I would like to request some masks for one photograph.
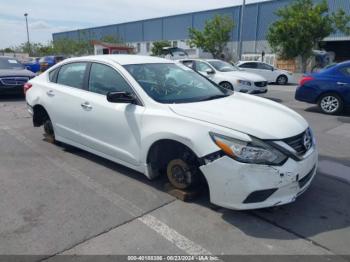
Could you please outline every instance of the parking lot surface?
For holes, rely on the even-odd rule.
[[[309,190],[298,198],[296,202],[285,206],[253,211],[236,211],[210,206],[207,194],[203,194],[194,201],[185,203],[167,194],[163,188],[164,179],[149,181],[142,175],[119,165],[74,148],[65,148],[48,143],[43,138],[42,129],[32,128],[31,119],[26,111],[24,98],[14,97],[0,97],[0,254],[24,254],[39,255],[43,258],[55,259],[56,254],[164,254],[225,254],[286,255],[290,254],[307,255],[342,255],[344,260],[349,260],[350,250],[349,246],[350,232],[350,113],[339,116],[329,116],[319,113],[316,107],[295,101],[294,96],[295,86],[289,86],[270,86],[269,92],[262,96],[288,106],[300,113],[308,120],[316,136],[320,155],[318,174]]]

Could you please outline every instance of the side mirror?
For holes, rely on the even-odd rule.
[[[31,70],[30,66],[25,66],[25,69],[30,71]]]
[[[205,71],[208,75],[215,74],[215,71],[212,69],[208,69],[210,68],[206,69]]]
[[[271,71],[274,71],[276,69],[273,67],[272,66]]]
[[[136,103],[136,99],[135,98],[131,93],[125,92],[108,92],[107,95],[107,101],[113,103],[129,103],[134,104]]]

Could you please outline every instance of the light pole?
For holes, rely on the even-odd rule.
[[[239,39],[238,56],[239,60],[242,60],[242,52],[243,50],[242,51],[243,34],[243,30],[244,14],[246,2],[246,0],[243,0],[243,4],[241,10],[240,18],[240,22]]]
[[[30,43],[29,34],[28,21],[27,16],[28,18],[28,13],[26,13],[24,14],[26,22],[27,38],[27,42],[29,53],[29,57],[31,54],[31,50]]]

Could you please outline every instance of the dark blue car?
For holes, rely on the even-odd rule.
[[[40,70],[40,64],[39,62],[40,58],[29,58],[28,61],[26,61],[22,63],[26,68],[34,73],[38,73]]]
[[[321,111],[327,114],[336,114],[341,112],[346,107],[350,107],[350,61],[334,65],[321,71],[320,72],[304,76],[300,82],[300,86],[296,89],[295,99],[301,101],[313,104],[318,104]]]

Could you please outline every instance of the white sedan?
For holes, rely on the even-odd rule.
[[[241,61],[236,64],[239,68],[252,73],[257,74],[265,78],[266,78],[269,83],[276,83],[280,85],[286,85],[287,83],[291,83],[295,82],[295,80],[292,73],[288,71],[279,69],[273,66],[266,63],[255,61]]]
[[[246,72],[242,70],[235,66],[223,61],[214,59],[184,59],[178,61],[208,78],[217,84],[225,88],[236,91],[246,93],[267,93],[267,85],[268,83],[266,79],[256,74]]]
[[[295,112],[284,106],[269,100],[221,88],[192,70],[180,64],[162,58],[127,55],[104,55],[67,59],[27,83],[24,88],[29,111],[33,116],[33,126],[44,126],[45,134],[55,141],[74,146],[141,172],[151,179],[163,174],[167,176],[174,187],[186,190],[201,183],[207,183],[210,193],[210,201],[220,206],[235,209],[252,209],[280,205],[292,202],[308,188],[316,173],[318,154],[312,134],[307,122]]]

